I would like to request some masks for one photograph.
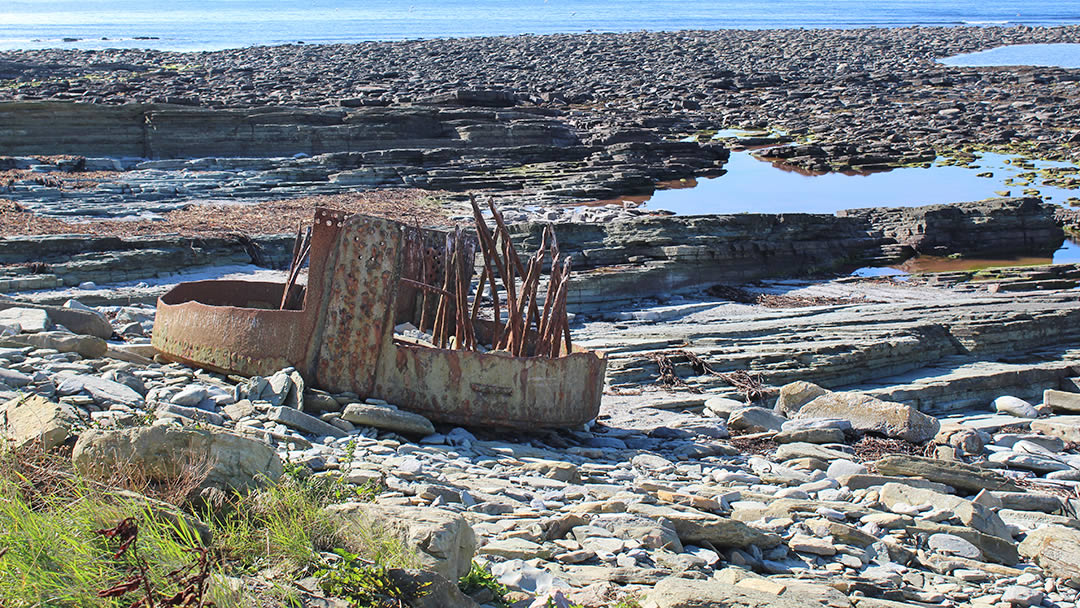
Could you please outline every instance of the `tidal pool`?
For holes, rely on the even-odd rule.
[[[1080,175],[1071,163],[1051,161],[1035,161],[1016,156],[993,153],[977,153],[978,158],[966,166],[938,164],[928,168],[908,167],[866,174],[834,173],[816,175],[758,159],[746,151],[733,152],[725,167],[726,173],[718,177],[682,180],[664,184],[651,196],[627,196],[620,200],[646,210],[671,212],[680,215],[751,213],[832,213],[845,209],[882,206],[915,206],[973,201],[994,197],[1036,195],[1051,203],[1071,205],[1080,203],[1080,190],[1062,187],[1062,183]],[[866,268],[855,271],[856,276],[887,276],[913,273],[973,270],[996,267],[1049,264],[1080,263],[1080,242],[1068,239],[1052,258],[970,258],[956,259],[927,256],[912,259],[895,268]]]
[[[1051,258],[1029,257],[972,258],[953,258],[933,256],[922,256],[910,259],[896,266],[890,267],[868,267],[860,268],[852,272],[852,276],[871,277],[894,277],[902,279],[910,274],[944,272],[973,271],[991,268],[1056,264],[1080,264],[1080,241],[1068,238]]]
[[[1057,167],[1071,167],[1066,163],[1028,160],[995,153],[980,153],[980,158],[967,167],[961,166],[905,167],[876,173],[811,175],[755,158],[748,152],[733,152],[724,167],[727,172],[719,177],[682,180],[665,184],[650,197],[625,197],[621,199],[647,210],[664,210],[683,215],[743,213],[832,213],[844,209],[881,206],[911,206],[972,201],[1004,196],[1025,196],[1025,190],[1037,189],[1040,196],[1052,203],[1065,204],[1068,199],[1080,196],[1080,191],[1042,183],[1043,177],[1034,174],[1039,170]]]
[[[942,64],[959,67],[976,67],[1019,66],[1023,65],[1032,66],[1071,68],[1080,68],[1080,44],[1072,43],[1050,43],[1046,44],[1032,44],[1010,45],[978,52],[962,54],[939,60]]]

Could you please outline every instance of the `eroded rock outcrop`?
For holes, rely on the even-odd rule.
[[[749,214],[694,216],[644,217],[599,224],[555,224],[561,250],[574,256],[575,268],[583,270],[572,284],[570,302],[579,306],[619,298],[619,294],[643,297],[712,284],[742,282],[773,276],[795,277],[850,270],[863,265],[879,265],[901,261],[923,250],[969,257],[990,251],[1049,256],[1064,241],[1064,233],[1054,218],[1054,207],[1032,198],[998,199],[952,205],[841,211],[837,214]],[[545,224],[534,222],[513,227],[515,240],[525,251],[538,247]]]

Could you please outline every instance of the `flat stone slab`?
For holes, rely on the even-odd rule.
[[[988,433],[995,433],[1000,429],[1007,426],[1027,426],[1030,422],[1026,419],[1022,419],[1011,415],[1001,414],[993,414],[978,413],[970,415],[964,416],[957,418],[953,417],[943,418],[941,422],[957,423],[975,430],[984,431]]]
[[[488,555],[492,555],[508,559],[531,559],[536,557],[545,558],[550,557],[550,551],[545,550],[542,545],[525,539],[509,538],[491,542],[479,548],[477,553]]]
[[[1030,426],[1032,430],[1048,435],[1060,438],[1068,442],[1076,442],[1080,441],[1080,415],[1072,415],[1068,416],[1056,416],[1044,419],[1032,420]]]
[[[322,420],[291,407],[280,406],[271,408],[268,412],[267,416],[270,420],[278,422],[296,430],[313,435],[322,436],[343,437],[347,434],[342,430]]]
[[[48,330],[52,328],[52,323],[47,312],[43,310],[31,308],[9,308],[5,310],[0,310],[0,326],[10,326],[17,327],[20,333],[36,333]]]
[[[1015,491],[1019,489],[1013,481],[995,471],[960,462],[946,461],[909,455],[894,455],[884,457],[874,463],[879,473],[886,475],[894,475],[924,478],[975,494],[984,489],[990,490]]]
[[[58,383],[57,392],[63,395],[68,395],[85,392],[97,401],[106,404],[116,403],[133,407],[141,405],[144,400],[143,396],[131,388],[123,384],[94,376],[70,373],[62,373],[57,375]]]
[[[842,476],[839,480],[843,486],[853,490],[882,486],[889,483],[897,483],[907,485],[915,488],[926,489],[944,493],[952,493],[952,488],[948,485],[914,477],[891,476],[864,474],[854,474],[856,475]]]
[[[70,405],[52,402],[40,395],[27,395],[9,401],[0,406],[0,440],[9,440],[14,447],[18,448],[37,443],[45,452],[68,440],[75,428],[81,424],[78,414]]]
[[[4,368],[0,368],[0,383],[13,388],[20,388],[28,385],[34,380],[29,376],[17,371]]]
[[[72,460],[77,470],[85,474],[108,476],[125,467],[135,466],[150,479],[158,481],[174,480],[192,466],[206,468],[206,476],[199,486],[235,490],[246,490],[277,479],[282,475],[283,465],[275,449],[268,444],[219,429],[204,429],[182,428],[170,424],[112,430],[90,429],[81,434],[73,450]]]
[[[1047,526],[1030,532],[1018,548],[1019,553],[1055,576],[1080,581],[1080,531],[1062,526]]]
[[[1056,411],[1080,412],[1080,393],[1069,392],[1051,389],[1044,390],[1043,398],[1044,404],[1051,407]]]
[[[707,542],[719,547],[747,547],[753,545],[761,547],[771,547],[777,545],[780,541],[779,537],[756,530],[739,521],[688,508],[678,508],[638,503],[631,506],[629,512],[655,519],[663,518],[671,522],[677,533],[681,542],[688,544]]]
[[[418,414],[397,409],[396,407],[361,403],[353,403],[347,405],[342,413],[342,418],[354,424],[368,426],[401,433],[408,435],[417,435],[426,436],[435,433],[434,427],[428,419]]]
[[[461,515],[447,510],[425,507],[411,507],[362,503],[343,503],[326,507],[324,512],[342,527],[343,533],[364,532],[364,522],[384,529],[402,541],[410,549],[415,551],[423,567],[455,581],[468,572],[476,549],[476,538],[472,529]]]

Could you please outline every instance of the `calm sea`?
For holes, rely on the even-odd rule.
[[[265,44],[320,43],[473,36],[624,31],[745,28],[750,29],[884,27],[918,25],[1003,24],[1054,25],[1080,23],[1080,2],[1069,0],[500,0],[0,0],[0,49],[56,47],[79,48],[140,47],[174,50],[212,50]]]

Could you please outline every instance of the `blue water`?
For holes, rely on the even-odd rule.
[[[1005,191],[1012,196],[1024,196],[1024,190],[1034,189],[1048,202],[1065,205],[1071,197],[1080,197],[1080,191],[1043,185],[1040,179],[1028,185],[1010,184],[1006,181],[1027,170],[1005,161],[1013,157],[992,153],[982,153],[972,167],[953,166],[909,167],[862,175],[834,173],[811,175],[778,168],[770,163],[756,159],[747,152],[733,152],[724,167],[728,173],[716,178],[700,178],[673,189],[659,190],[644,201],[643,208],[651,210],[668,210],[680,215],[756,212],[767,213],[832,213],[844,209],[880,206],[908,206],[973,201],[1002,196]],[[1067,162],[1033,161],[1035,167],[1070,166]],[[985,172],[993,173],[993,177],[978,177]]]
[[[1029,44],[1005,46],[979,52],[958,55],[941,60],[944,65],[967,67],[1011,66],[1025,65],[1032,66],[1055,66],[1065,68],[1080,68],[1080,44],[1059,43],[1057,44]]]
[[[0,49],[60,47],[75,48],[143,47],[176,50],[210,50],[264,44],[345,42],[469,36],[566,33],[593,31],[618,32],[643,30],[815,28],[884,27],[919,25],[1001,24],[1055,25],[1080,23],[1080,2],[1057,0],[875,0],[404,0],[79,0],[1,0],[0,5]]]

